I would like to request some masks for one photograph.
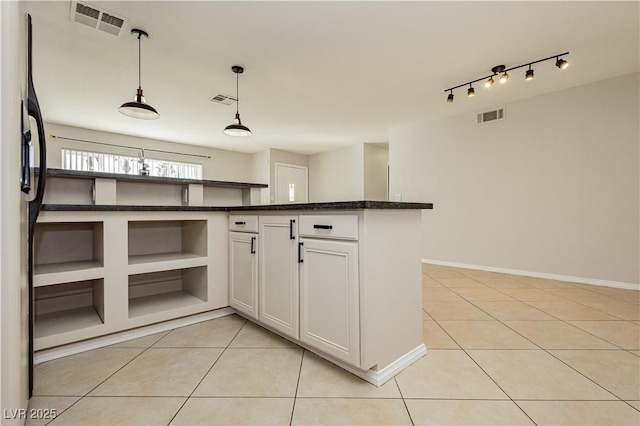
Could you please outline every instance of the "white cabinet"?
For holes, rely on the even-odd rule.
[[[297,216],[259,216],[259,289],[258,293],[259,301],[259,321],[279,332],[294,339],[299,339],[299,289]]]
[[[302,250],[300,268],[300,341],[352,365],[360,366],[360,358],[358,260],[358,251],[357,242],[350,242],[305,238],[300,241]]]
[[[229,232],[229,303],[231,307],[254,319],[258,320],[258,234],[254,233],[234,232]]]

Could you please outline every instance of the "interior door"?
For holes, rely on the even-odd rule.
[[[298,203],[304,203],[308,202],[308,167],[281,163],[275,163],[275,195],[277,204]]]

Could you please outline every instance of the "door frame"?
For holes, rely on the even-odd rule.
[[[301,169],[305,171],[306,191],[307,196],[307,200],[301,202],[308,202],[309,198],[309,185],[308,170],[308,166],[304,166],[293,164],[278,162],[274,162],[274,178],[275,194],[274,192],[275,199],[275,203],[278,203],[278,168],[282,166],[292,168]]]

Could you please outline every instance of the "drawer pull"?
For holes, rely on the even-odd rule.
[[[315,229],[326,229],[331,230],[333,228],[332,225],[322,225],[314,224],[313,227]]]
[[[246,222],[244,221],[237,221],[236,220],[235,225],[246,225]]]

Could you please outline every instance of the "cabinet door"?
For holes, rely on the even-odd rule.
[[[297,216],[260,216],[259,221],[260,248],[259,257],[259,321],[272,328],[288,336],[298,339],[299,333],[298,248]]]
[[[357,243],[328,240],[302,239],[302,261],[300,271],[300,311],[301,315],[300,340],[305,343],[326,353],[357,367],[360,366],[358,253]]]
[[[257,255],[258,247],[257,234],[249,233],[229,232],[229,282],[230,306],[239,311],[253,318],[258,319],[258,259]]]
[[[260,322],[291,337],[297,339],[299,334],[298,323],[298,231],[297,216],[260,216],[260,263],[259,267],[260,277],[258,284]]]

